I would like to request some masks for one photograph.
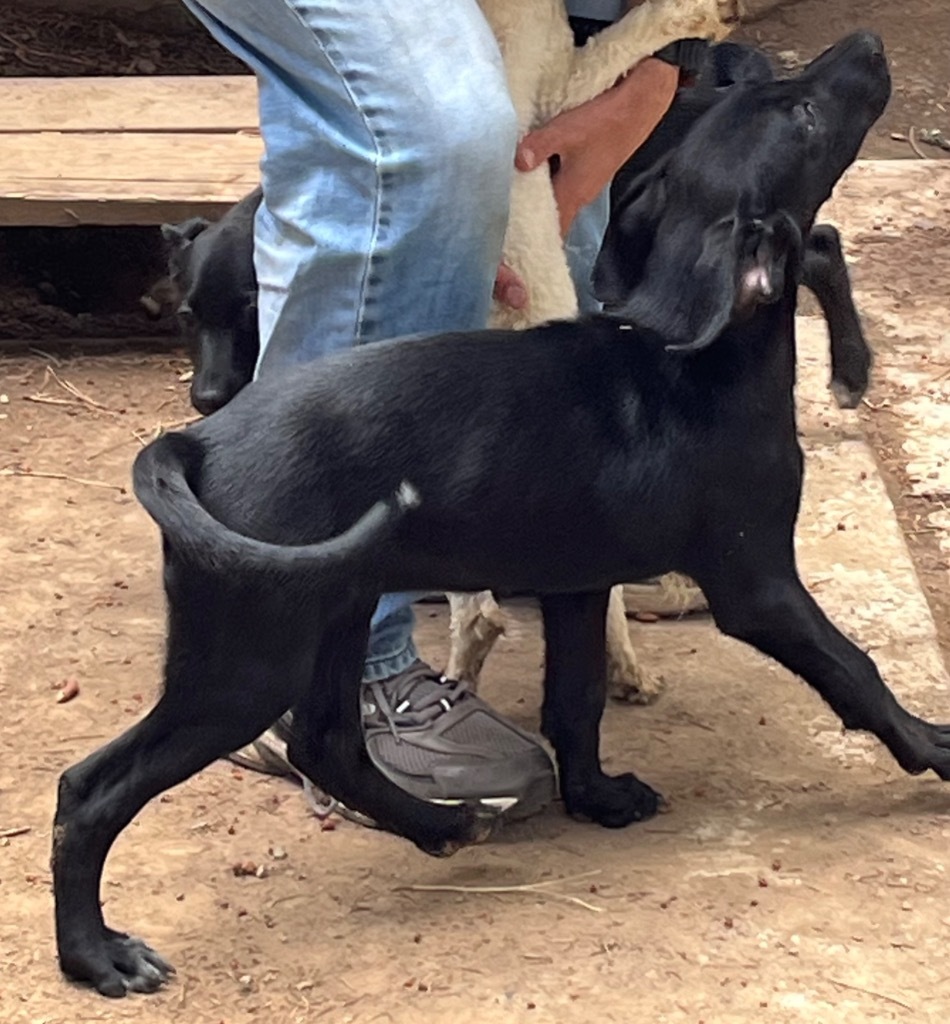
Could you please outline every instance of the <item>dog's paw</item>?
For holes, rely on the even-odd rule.
[[[616,777],[601,775],[579,787],[566,788],[562,794],[567,811],[572,817],[593,822],[609,828],[619,828],[653,817],[663,804],[662,796],[630,772]]]
[[[950,724],[935,724],[910,716],[889,738],[888,745],[893,755],[904,770],[915,775],[931,770],[944,781],[950,781]]]
[[[90,983],[100,994],[112,998],[124,997],[128,992],[151,993],[162,987],[175,972],[174,967],[139,938],[105,928],[100,942],[80,942],[75,950],[61,951],[60,958],[63,972],[73,980]]]
[[[858,408],[867,388],[867,382],[853,385],[838,379],[833,379],[830,385],[830,389],[838,407],[847,410],[852,410]]]
[[[850,366],[843,370],[839,369],[832,378],[829,386],[838,407],[844,409],[854,409],[859,406],[867,391],[870,381],[870,364]]]

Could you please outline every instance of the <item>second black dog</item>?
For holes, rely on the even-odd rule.
[[[190,391],[192,405],[205,416],[222,407],[252,379],[260,348],[257,315],[257,281],[253,258],[253,223],[262,195],[259,186],[233,207],[217,222],[196,216],[179,224],[163,224],[162,233],[168,245],[168,276],[179,299],[177,314],[193,365],[193,376]]]

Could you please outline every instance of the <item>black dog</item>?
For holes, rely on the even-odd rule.
[[[254,300],[257,285],[253,261],[253,220],[262,195],[258,187],[214,225],[200,217],[161,228],[170,245],[169,274],[184,300],[180,309],[183,333],[188,341],[194,367],[191,400],[196,410],[207,415],[224,405],[252,378],[260,348]],[[775,78],[769,59],[760,49],[744,44],[724,43],[711,47],[701,41],[687,41],[665,49],[690,50],[698,67],[696,86],[680,90],[669,112],[648,140],[619,171],[612,186],[613,201],[623,195],[632,180],[646,172],[676,147],[696,120],[723,99],[732,85],[768,82]],[[839,407],[855,408],[867,390],[872,359],[852,297],[849,278],[838,232],[828,224],[815,227],[807,239],[802,283],[815,293],[828,324],[832,367],[831,388]]]
[[[252,379],[259,352],[259,333],[257,319],[257,280],[253,260],[253,222],[262,196],[258,187],[233,207],[217,222],[196,216],[179,224],[164,224],[161,229],[168,246],[168,268],[170,281],[179,298],[178,316],[183,336],[187,342],[194,370],[190,393],[192,403],[196,410],[207,415],[222,407]]]
[[[901,707],[870,659],[828,621],[797,577],[793,540],[804,460],[796,435],[794,317],[803,246],[815,215],[888,101],[890,81],[880,39],[860,33],[844,40],[791,80],[734,89],[618,208],[596,282],[613,313],[521,332],[470,332],[365,346],[250,384],[219,412],[184,433],[165,435],[138,454],[134,471],[135,492],[162,529],[169,622],[164,696],[144,720],[62,776],[52,852],[58,945],[62,970],[112,996],[159,987],[170,968],[144,944],[105,926],[99,903],[100,874],[112,841],[150,799],[255,737],[292,706],[291,761],[320,786],[431,854],[444,854],[484,836],[491,826],[471,808],[419,802],[388,781],[368,759],[361,731],[359,685],[371,614],[380,593],[391,590],[528,592],[540,595],[547,645],[542,728],[556,749],[566,811],[614,828],[649,817],[657,810],[658,794],[634,775],[606,776],[599,761],[599,724],[605,696],[604,618],[611,585],[678,570],[699,581],[720,629],[772,656],[814,686],[848,728],[873,732],[907,772],[933,771],[950,780],[950,728],[922,720]],[[405,479],[419,490],[418,508],[393,500],[355,540],[336,542],[332,559],[321,547]]]
[[[768,56],[761,50],[747,44],[726,42],[707,47],[698,62],[698,72],[691,87],[680,89],[670,109],[652,134],[619,171],[611,186],[611,206],[621,203],[638,176],[646,174],[675,148],[696,122],[725,98],[733,87],[774,81],[776,76]],[[866,392],[873,360],[852,295],[851,285],[838,231],[830,224],[818,224],[806,237],[801,282],[815,294],[828,325],[831,357],[831,390],[840,408],[856,408]]]

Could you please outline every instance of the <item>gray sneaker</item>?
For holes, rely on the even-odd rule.
[[[479,803],[511,820],[522,820],[540,811],[557,796],[555,766],[540,737],[518,728],[470,691],[464,682],[446,679],[420,660],[403,672],[386,680],[362,684],[363,717],[366,745],[374,764],[392,781],[416,797],[438,803]],[[315,813],[322,818],[334,811],[367,826],[373,822],[324,795],[289,764],[285,752],[291,721],[289,713],[253,743],[229,756],[231,761],[249,769],[299,778]]]
[[[387,680],[363,684],[363,719],[367,749],[376,766],[392,781],[411,794],[428,801],[444,803],[478,802],[513,820],[534,815],[554,799],[556,792],[555,765],[539,737],[520,729],[471,692],[466,683],[442,677],[424,662],[418,661],[403,672]]]

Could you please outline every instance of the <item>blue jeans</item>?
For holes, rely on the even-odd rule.
[[[255,262],[259,285],[260,375],[308,361],[340,348],[405,335],[485,327],[506,224],[517,129],[498,48],[475,0],[183,0],[216,39],[257,74],[264,155],[260,172],[264,197],[255,225]],[[414,662],[412,594],[384,594],[374,614],[364,679],[386,679]],[[575,280],[585,288],[605,223],[606,199],[579,219],[569,245]]]

